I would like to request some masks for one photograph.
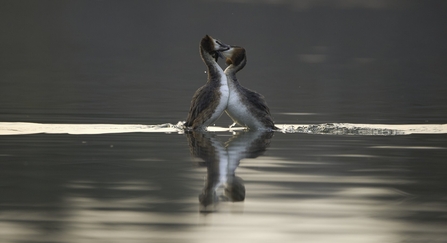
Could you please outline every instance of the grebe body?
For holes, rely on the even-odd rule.
[[[222,69],[217,63],[217,59],[220,51],[224,51],[229,49],[229,46],[207,35],[202,40],[199,48],[201,57],[207,68],[208,78],[207,83],[196,91],[192,99],[189,113],[185,125],[188,129],[197,130],[205,130],[207,126],[212,125],[222,114],[227,107],[229,96],[229,89],[226,75]]]
[[[236,46],[232,46],[229,50],[221,52],[227,58],[226,62],[228,65],[224,72],[227,76],[229,89],[229,99],[227,107],[225,111],[232,119],[236,123],[254,130],[272,130],[277,129],[274,124],[270,111],[262,95],[244,87],[240,84],[236,77],[236,73],[244,68],[246,64],[246,53],[244,48]]]

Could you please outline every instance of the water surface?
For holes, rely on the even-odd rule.
[[[166,242],[253,241],[268,242],[279,239],[290,243],[300,237],[309,242],[337,241],[354,242],[444,242],[447,211],[445,159],[447,155],[446,139],[444,135],[370,136],[344,136],[301,134],[259,134],[242,132],[238,133],[171,134],[155,133],[135,133],[92,135],[66,135],[44,134],[12,136],[2,136],[1,156],[2,164],[1,179],[0,220],[2,224],[2,238],[8,242],[124,242]],[[210,197],[205,203],[204,194]]]

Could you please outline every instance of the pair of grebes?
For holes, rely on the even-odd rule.
[[[228,45],[207,35],[201,41],[199,50],[202,59],[207,67],[208,79],[207,83],[196,91],[191,102],[191,106],[185,125],[188,130],[206,130],[206,127],[213,124],[225,111],[236,124],[252,130],[262,130],[271,131],[276,129],[268,107],[262,95],[244,87],[239,83],[236,77],[236,73],[245,67],[247,61],[245,49],[241,47]],[[228,66],[225,71],[217,64],[218,57],[225,58]]]

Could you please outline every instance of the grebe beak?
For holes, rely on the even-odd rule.
[[[224,59],[224,57],[221,52],[224,51],[226,51],[230,49],[230,46],[224,43],[219,40],[216,39],[215,42],[218,45],[215,47],[214,58],[217,63],[219,57],[223,59]]]
[[[215,51],[226,51],[230,49],[230,46],[224,43],[219,40],[216,40],[216,43],[219,45],[217,50]]]

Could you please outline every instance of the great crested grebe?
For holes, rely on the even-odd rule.
[[[203,61],[207,67],[208,78],[207,83],[196,91],[192,99],[189,113],[185,125],[188,129],[199,130],[204,130],[219,118],[227,107],[229,96],[229,90],[227,78],[221,67],[218,65],[217,60],[221,54],[219,52],[228,50],[231,47],[207,35],[201,40],[199,48],[200,54]]]
[[[247,62],[245,49],[238,46],[232,46],[229,50],[220,52],[227,58],[226,61],[227,67],[224,72],[227,76],[230,95],[227,107],[225,111],[231,118],[236,123],[254,130],[273,130],[278,129],[274,124],[270,111],[262,95],[244,87],[239,83],[236,77],[236,73],[244,68]]]

